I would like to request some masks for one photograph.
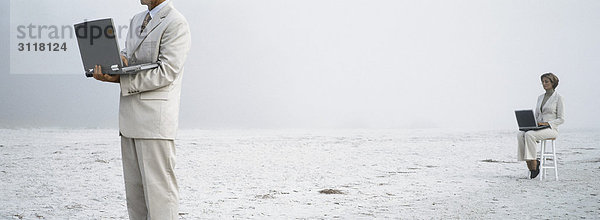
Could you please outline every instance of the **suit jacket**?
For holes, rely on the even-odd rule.
[[[538,122],[548,122],[551,128],[558,130],[558,126],[564,122],[564,104],[562,96],[555,91],[549,98],[543,106],[541,106],[545,94],[539,95],[535,111],[535,115]]]
[[[139,72],[134,75],[120,75],[120,85],[121,89],[119,111],[119,126],[121,135],[130,138],[153,139],[175,139],[178,123],[182,77],[184,70],[184,63],[190,48],[191,40],[189,26],[185,18],[173,7],[171,2],[164,6],[151,20],[140,35],[142,24],[147,12],[139,13],[132,18],[126,43],[126,48],[122,53],[128,58],[130,65],[153,62],[159,62],[159,68]]]

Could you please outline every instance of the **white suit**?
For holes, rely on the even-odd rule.
[[[558,128],[564,121],[564,104],[562,96],[555,91],[548,99],[545,104],[541,107],[545,94],[539,95],[535,111],[535,117],[538,122],[548,122],[551,128],[534,131],[521,132],[517,135],[518,143],[518,160],[522,161],[535,160],[537,154],[536,145],[537,141],[549,138],[556,138],[558,135]]]
[[[178,219],[178,187],[174,172],[175,162],[175,146],[174,142],[178,125],[181,86],[184,63],[188,54],[191,40],[189,27],[185,18],[173,7],[171,2],[164,2],[150,13],[146,11],[138,14],[132,18],[126,44],[126,48],[123,54],[128,58],[130,65],[143,63],[158,62],[159,68],[139,72],[134,75],[120,75],[120,86],[121,90],[119,112],[119,127],[121,135],[121,143],[126,194],[128,211],[130,219]],[[141,27],[147,14],[155,13],[141,34]]]

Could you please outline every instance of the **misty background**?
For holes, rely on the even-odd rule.
[[[546,72],[553,72],[561,79],[557,90],[565,99],[566,120],[564,128],[600,128],[596,114],[600,107],[598,86],[600,65],[600,1],[489,1],[471,0],[467,1],[329,0],[309,0],[295,1],[261,0],[248,1],[214,0],[193,1],[173,0],[174,6],[187,17],[192,33],[192,47],[185,66],[180,115],[180,128],[222,129],[335,128],[450,128],[515,129],[514,109],[535,108],[537,96],[543,93],[539,76]],[[0,127],[13,128],[54,127],[83,128],[118,128],[118,84],[102,83],[79,74],[10,74],[9,65],[27,65],[27,62],[10,64],[9,39],[14,30],[10,30],[9,1],[1,1],[0,67]],[[89,11],[104,7],[101,1],[89,1]],[[141,11],[146,8],[138,4],[132,11]]]

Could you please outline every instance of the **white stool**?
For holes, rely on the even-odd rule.
[[[555,148],[555,142],[556,138],[549,138],[540,141],[540,175],[540,182],[547,174],[547,169],[554,169],[555,177],[556,180],[558,180],[557,164],[557,160]],[[551,141],[552,147],[550,152],[545,151],[547,150],[546,145],[547,141]],[[550,157],[552,161],[551,165],[547,165],[547,161],[545,160],[549,159]]]

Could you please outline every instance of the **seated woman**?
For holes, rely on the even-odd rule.
[[[531,172],[530,177],[532,179],[538,176],[540,169],[539,170],[540,161],[536,159],[537,153],[536,146],[537,146],[536,142],[545,139],[552,138],[556,138],[558,134],[558,126],[564,122],[564,107],[563,98],[555,90],[558,85],[559,80],[557,76],[552,73],[544,73],[541,77],[543,88],[547,91],[538,97],[537,104],[535,111],[535,116],[539,125],[549,125],[550,128],[539,130],[533,130],[525,132],[521,131],[517,136],[518,142],[518,161],[526,161],[528,167]]]

